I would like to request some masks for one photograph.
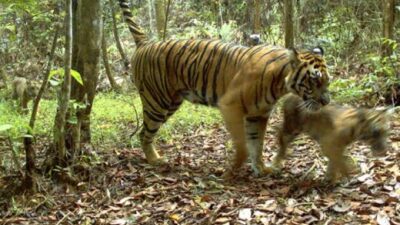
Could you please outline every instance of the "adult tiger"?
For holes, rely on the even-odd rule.
[[[151,164],[165,163],[153,146],[153,139],[160,127],[179,107],[184,99],[194,102],[219,107],[234,143],[235,151],[232,164],[224,175],[231,176],[246,160],[249,152],[254,172],[259,176],[272,170],[265,166],[262,159],[263,139],[269,115],[274,105],[279,98],[289,92],[299,95],[306,101],[306,105],[313,110],[329,103],[329,94],[327,88],[329,82],[327,68],[321,48],[316,48],[312,51],[297,52],[297,50],[268,45],[255,46],[251,48],[222,42],[218,40],[173,40],[153,42],[148,39],[140,26],[134,22],[127,0],[119,0],[123,14],[135,41],[137,48],[132,58],[133,80],[138,89],[143,106],[143,127],[140,133],[141,145],[147,160]]]

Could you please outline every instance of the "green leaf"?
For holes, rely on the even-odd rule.
[[[56,79],[53,79],[49,80],[49,83],[53,86],[58,86],[60,83],[60,81]]]
[[[80,73],[75,70],[72,70],[71,68],[71,75],[79,84],[83,85],[83,81],[81,77]]]
[[[4,30],[8,30],[10,32],[15,32],[16,27],[14,26],[16,25],[7,25],[3,27]]]
[[[56,75],[60,75],[62,78],[64,75],[64,69],[60,68],[56,70],[51,70],[48,78],[49,80]]]
[[[78,122],[77,116],[76,118],[75,116],[70,118],[66,121],[70,124],[76,125]]]
[[[57,75],[61,76],[59,77],[64,77],[64,69],[62,68],[58,68],[60,69],[52,70],[49,75],[49,76],[48,80],[49,78],[50,84],[51,82],[54,86],[59,84],[60,82],[57,83],[55,82],[52,83],[51,78],[52,78]],[[83,81],[81,76],[80,73],[75,70],[71,69],[70,74],[71,72],[71,76],[80,84],[83,85]]]
[[[4,125],[0,125],[0,132],[3,132],[8,130],[12,128],[13,128],[13,126],[9,124],[2,124]]]
[[[27,138],[33,138],[33,135],[28,134],[24,134],[23,136],[22,134],[22,137]]]

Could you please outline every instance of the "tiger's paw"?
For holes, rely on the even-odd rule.
[[[326,185],[324,186],[329,186],[338,184],[340,180],[336,177],[329,176],[325,176],[322,182],[322,184]]]
[[[274,171],[275,171],[273,167],[264,165],[265,164],[259,164],[255,166],[253,166],[253,170],[256,176],[260,177],[268,175],[274,173]]]
[[[235,174],[230,170],[228,170],[224,172],[221,177],[223,180],[228,181],[233,180],[231,179],[235,178]]]
[[[274,158],[272,162],[271,168],[274,172],[278,172],[282,170],[283,166],[283,162],[282,162],[283,160],[278,158]]]
[[[155,166],[159,166],[166,165],[168,164],[168,160],[166,158],[162,157],[157,157],[159,158],[148,158],[146,159],[149,164]]]

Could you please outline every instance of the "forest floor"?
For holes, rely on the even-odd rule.
[[[80,176],[86,179],[74,186],[57,184],[49,179],[39,181],[39,193],[28,193],[12,196],[6,193],[11,186],[1,188],[0,209],[0,224],[110,224],[114,225],[131,224],[378,224],[383,225],[400,224],[400,114],[391,124],[390,149],[386,157],[380,158],[371,157],[370,148],[362,143],[358,142],[350,146],[350,154],[356,159],[360,169],[360,173],[335,185],[328,185],[323,182],[326,160],[320,153],[318,144],[303,135],[292,144],[293,152],[279,174],[256,178],[248,165],[244,166],[237,178],[231,181],[221,179],[229,154],[226,149],[226,142],[230,139],[222,125],[216,125],[211,129],[206,130],[199,128],[187,134],[181,139],[172,144],[158,144],[163,154],[169,158],[170,166],[164,167],[154,167],[147,164],[140,149],[120,148],[96,149],[101,160]],[[276,147],[274,126],[278,124],[279,119],[273,116],[265,137],[264,152],[265,162],[270,162],[275,151]],[[1,178],[0,184],[3,185],[16,177]]]

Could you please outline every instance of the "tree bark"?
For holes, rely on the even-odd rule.
[[[104,29],[103,27],[102,48],[102,54],[103,64],[105,68],[106,74],[107,77],[110,83],[111,87],[114,91],[120,91],[120,87],[117,84],[113,76],[109,63],[109,61],[107,53],[107,46],[105,34]]]
[[[161,40],[164,36],[164,27],[166,19],[165,12],[165,5],[164,0],[154,0],[154,6],[155,12],[156,24],[157,32],[159,40]]]
[[[115,40],[117,48],[120,54],[124,64],[125,68],[128,69],[129,65],[129,60],[126,55],[123,49],[121,41],[119,35],[116,18],[114,6],[115,1],[110,0],[111,13],[112,17],[113,33]]]
[[[302,32],[301,21],[303,17],[302,12],[302,5],[300,0],[296,0],[295,5],[295,16],[293,17],[297,18],[295,22],[294,31],[294,33],[299,34],[303,33]],[[295,38],[297,38],[296,42],[301,42],[300,37],[300,35],[299,35]]]
[[[395,0],[384,0],[383,3],[383,37],[386,39],[393,39],[394,30],[395,10]],[[391,55],[393,50],[388,42],[384,42],[382,46],[382,57],[389,56]]]
[[[72,28],[73,21],[72,20],[72,4],[71,0],[66,0],[66,5],[67,9],[66,16],[66,31],[65,54],[65,59],[64,76],[64,80],[62,84],[61,90],[58,95],[58,106],[55,121],[53,133],[54,137],[54,146],[57,155],[56,159],[57,159],[56,165],[65,166],[66,153],[65,142],[65,129],[66,119],[70,96],[71,72],[71,68],[72,60],[71,62],[72,52],[72,43],[73,39]]]
[[[3,68],[0,68],[0,78],[3,82],[3,86],[4,84],[3,88],[7,89],[8,85],[8,81]]]
[[[246,12],[247,20],[247,24],[246,26],[248,30],[247,32],[250,32],[250,34],[260,34],[261,30],[261,10],[263,3],[263,1],[261,0],[247,0],[247,14]]]
[[[68,124],[68,134],[66,140],[68,149],[69,149],[72,160],[76,155],[80,155],[80,145],[86,143],[90,143],[91,139],[90,126],[90,115],[95,95],[99,72],[102,31],[102,6],[100,0],[88,0],[84,1],[80,1],[77,10],[77,20],[81,22],[77,28],[77,42],[74,46],[77,48],[76,52],[78,52],[76,61],[75,62],[75,68],[80,74],[83,80],[83,86],[78,83],[74,80],[72,83],[72,93],[71,98],[85,107],[68,111],[71,115],[76,114],[77,121],[76,124]]]
[[[284,19],[285,33],[285,47],[288,48],[292,48],[294,47],[294,43],[293,24],[293,0],[284,0],[284,13],[285,21]]]
[[[148,6],[149,20],[150,34],[153,34],[154,32],[154,26],[153,22],[154,14],[153,8],[154,4],[153,5],[154,0],[148,0]]]
[[[252,30],[253,34],[260,34],[261,32],[261,14],[262,0],[254,0],[254,12],[253,23]]]
[[[167,28],[169,16],[170,10],[171,0],[167,0],[167,5],[165,15],[165,19],[164,26],[163,31],[164,29],[163,35],[163,39],[161,40],[165,41],[167,34]]]
[[[221,28],[224,23],[223,9],[222,7],[221,0],[218,0],[218,12],[219,12],[218,14],[220,26]]]
[[[25,153],[26,159],[26,172],[24,184],[26,188],[31,188],[35,193],[36,189],[36,185],[34,179],[35,169],[36,171],[35,163],[36,159],[36,154],[32,146],[33,142],[33,136],[32,132],[34,128],[37,113],[39,104],[42,96],[48,84],[48,79],[52,66],[55,51],[59,34],[59,28],[60,27],[56,26],[49,56],[45,73],[44,72],[42,84],[36,97],[33,103],[33,107],[29,124],[29,128],[27,132],[29,136],[25,136],[23,140],[24,144]]]

